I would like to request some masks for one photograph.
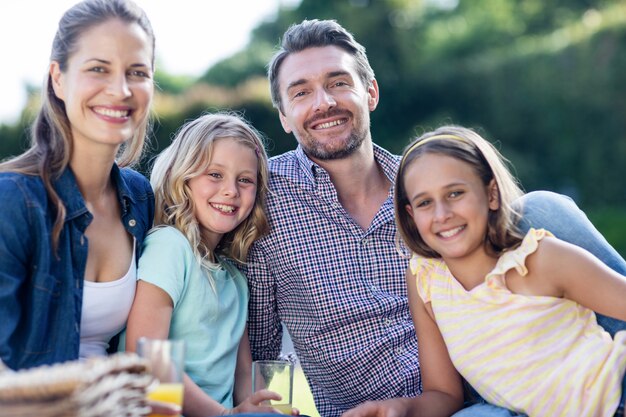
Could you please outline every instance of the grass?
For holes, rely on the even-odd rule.
[[[597,228],[622,257],[626,257],[626,208],[622,207],[602,207],[588,210],[587,214],[589,218]]]
[[[308,384],[301,367],[297,366],[294,371],[293,400],[293,406],[299,409],[301,414],[307,415],[311,417],[320,417],[320,416],[315,406],[313,398]]]

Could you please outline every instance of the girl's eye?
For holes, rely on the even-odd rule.
[[[254,181],[252,179],[248,178],[241,178],[239,181],[246,184],[254,184]]]
[[[217,179],[221,178],[221,175],[218,173],[213,172],[211,173],[206,174],[210,177]]]
[[[430,200],[424,200],[417,202],[416,207],[418,208],[422,208],[426,207],[430,204]]]
[[[89,69],[90,72],[103,73],[105,72],[105,69],[102,67],[93,67]]]
[[[459,197],[465,193],[462,191],[454,191],[449,194],[451,198],[455,198]]]

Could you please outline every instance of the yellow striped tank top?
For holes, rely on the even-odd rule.
[[[522,276],[527,274],[525,259],[537,249],[539,241],[550,232],[531,229],[519,247],[502,255],[493,270],[480,285],[468,291],[454,278],[441,259],[425,259],[415,254],[410,261],[411,272],[415,275],[419,294],[425,303],[430,302],[439,328],[443,336],[453,363],[459,372],[489,403],[534,416],[566,417],[613,416],[619,402],[622,382],[626,368],[626,331],[618,332],[614,340],[597,323],[595,313],[570,300],[545,296],[530,296],[511,293],[505,285],[504,274],[514,267]]]

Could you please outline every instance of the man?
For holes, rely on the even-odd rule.
[[[373,143],[369,127],[371,113],[379,103],[379,88],[362,46],[337,22],[311,20],[292,26],[284,35],[281,48],[271,60],[268,71],[273,102],[285,131],[294,135],[298,143],[298,149],[273,158],[270,163],[270,194],[267,202],[271,233],[255,243],[247,267],[250,290],[249,334],[253,357],[258,360],[276,358],[280,353],[283,322],[289,331],[321,416],[336,416],[366,401],[409,397],[395,402],[412,401],[421,394],[421,379],[416,335],[409,311],[404,277],[408,261],[397,243],[392,200],[392,186],[399,159]],[[550,211],[556,210],[547,199],[552,198],[571,211],[577,210],[573,204],[545,193],[529,198],[527,203],[544,223],[553,219],[541,214],[539,204],[550,204]],[[626,263],[609,247],[607,255],[626,272]],[[572,229],[572,218],[581,216],[568,213],[564,229]],[[609,245],[595,232],[594,239],[603,248]],[[590,229],[589,223],[582,223],[576,230]],[[419,405],[411,403],[411,411],[419,412]]]

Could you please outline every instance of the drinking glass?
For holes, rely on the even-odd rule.
[[[144,338],[140,338],[137,342],[137,354],[142,357],[148,360],[151,374],[155,377],[155,383],[148,388],[148,399],[158,401],[176,404],[182,407],[183,397],[184,353],[185,346],[183,340],[165,340]],[[151,414],[151,417],[168,417],[155,414]]]
[[[294,368],[293,362],[281,360],[260,360],[253,362],[252,371],[252,389],[253,393],[262,389],[268,389],[281,395],[282,400],[271,400],[270,405],[284,414],[291,415],[292,407],[293,380]]]

